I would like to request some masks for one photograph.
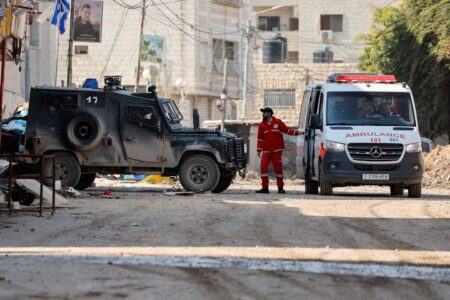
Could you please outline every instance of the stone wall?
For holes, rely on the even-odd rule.
[[[293,127],[297,126],[301,103],[305,85],[318,82],[324,82],[329,74],[333,72],[358,72],[358,64],[254,64],[253,68],[254,82],[254,86],[249,86],[249,99],[247,109],[248,115],[248,119],[253,120],[257,120],[261,118],[259,108],[265,107],[264,98],[264,91],[267,89],[280,89],[282,90],[295,89],[296,100],[295,107],[283,108],[278,109],[274,106],[274,115],[284,120],[287,125]]]

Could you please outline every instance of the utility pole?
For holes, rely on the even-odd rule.
[[[140,79],[141,55],[141,47],[143,39],[144,24],[145,20],[146,10],[146,0],[143,0],[142,14],[140,32],[140,36],[139,43],[138,48],[139,46],[138,57],[137,72],[136,79],[136,83],[134,88],[134,92],[138,92],[138,90]]]
[[[251,20],[250,17],[247,21],[246,32],[245,31],[246,39],[245,51],[244,64],[244,68],[243,89],[243,94],[242,115],[242,119],[246,120],[247,116],[247,104],[248,98],[247,94],[248,76],[248,62],[249,58],[250,36],[251,24]]]
[[[223,70],[223,87],[221,97],[221,99],[223,102],[222,118],[221,125],[221,131],[225,131],[225,121],[227,110],[227,71],[228,59],[226,58],[224,59]]]
[[[67,81],[67,86],[70,87],[72,83],[72,64],[73,52],[73,48],[74,24],[74,0],[71,0],[70,9],[70,25],[68,54],[68,60]]]

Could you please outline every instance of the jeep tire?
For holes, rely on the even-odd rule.
[[[52,154],[55,155],[55,174],[56,172],[55,180],[61,180],[61,187],[72,187],[76,186],[80,179],[81,173],[81,169],[79,164],[76,158],[72,155],[68,153],[64,152],[56,152]],[[53,175],[53,159],[46,159],[44,162],[44,177],[50,177]],[[46,185],[51,186],[52,184],[52,178],[46,178],[44,181]]]
[[[221,175],[219,181],[217,185],[212,191],[212,193],[220,193],[224,191],[229,188],[234,178],[234,174],[224,174],[226,175]]]
[[[211,158],[205,155],[194,155],[189,157],[181,163],[181,167],[179,173],[180,181],[183,187],[188,191],[192,191],[196,192],[201,191],[211,191],[216,188],[219,182],[220,178],[220,174],[219,169],[215,161]]]
[[[79,190],[83,190],[91,186],[95,180],[96,178],[96,173],[84,173],[83,175],[82,173],[78,182],[74,187],[75,189]]]
[[[70,148],[77,150],[87,150],[91,149],[99,144],[102,137],[102,127],[100,122],[97,117],[90,113],[83,111],[78,113],[67,123],[66,132],[66,138]]]

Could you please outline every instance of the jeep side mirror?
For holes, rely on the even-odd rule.
[[[199,129],[200,125],[199,120],[199,114],[198,109],[194,108],[196,109],[193,109],[193,126],[194,130],[195,130]]]
[[[418,118],[419,128],[421,132],[429,132],[430,130],[430,125],[429,118],[426,114],[422,113],[423,114],[420,114]]]
[[[321,120],[319,115],[317,114],[312,114],[311,116],[309,125],[310,129],[320,129],[321,131],[322,127]]]

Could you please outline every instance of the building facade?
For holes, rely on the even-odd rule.
[[[224,0],[206,0],[160,1],[146,0],[145,19],[142,31],[144,35],[158,37],[165,42],[164,52],[160,62],[147,62],[141,58],[139,89],[143,89],[150,84],[157,84],[159,95],[178,100],[185,96],[181,107],[186,119],[190,119],[192,108],[198,108],[201,120],[221,119],[221,112],[216,108],[222,92],[224,59],[228,59],[227,92],[229,98],[236,99],[240,97],[240,50],[241,36],[239,28],[239,15],[240,1]],[[101,36],[100,42],[74,42],[73,70],[73,83],[79,87],[86,78],[97,78],[101,83],[104,75],[123,75],[122,84],[133,90],[136,82],[142,15],[142,6],[133,8],[118,1],[104,0]],[[67,63],[68,35],[64,35],[59,40],[57,74],[58,82],[65,82],[67,77]],[[235,113],[233,100],[229,100],[228,118],[233,118]]]

